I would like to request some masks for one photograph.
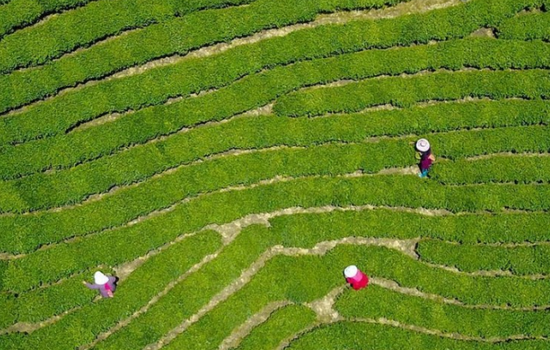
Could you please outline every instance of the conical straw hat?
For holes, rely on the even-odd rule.
[[[106,275],[99,271],[97,271],[96,273],[95,271],[94,278],[95,284],[102,285],[107,283],[109,279],[108,278]]]
[[[419,139],[416,143],[416,149],[421,152],[425,152],[429,150],[430,148],[430,144],[428,140],[421,138],[423,139]]]
[[[351,278],[357,275],[358,270],[356,266],[355,265],[351,265],[347,267],[346,267],[344,271],[344,274],[346,278]]]

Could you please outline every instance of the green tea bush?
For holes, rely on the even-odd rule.
[[[196,11],[233,5],[247,4],[254,0],[216,0],[200,1],[196,0],[183,3],[175,1],[157,1],[133,0],[111,1],[100,0],[93,1],[88,5],[75,10],[64,13],[47,21],[41,25],[20,30],[0,41],[0,55],[7,56],[0,67],[0,72],[8,73],[18,68],[39,65],[59,57],[80,47],[87,47],[110,36],[115,36],[127,30],[145,27],[153,24],[165,22],[177,16],[182,16]],[[0,12],[0,23],[2,23],[1,15],[5,14],[13,16],[13,12]],[[72,6],[88,2],[90,0],[70,1],[77,3]],[[14,5],[18,0],[9,5]]]
[[[20,333],[12,333],[0,336],[0,341],[6,349],[20,349],[44,346],[48,344],[59,349],[72,349],[78,345],[82,345],[93,340],[95,336],[113,326],[118,322],[126,318],[143,306],[169,283],[181,275],[193,265],[197,263],[207,254],[213,253],[221,244],[219,234],[209,231],[196,236],[187,238],[169,247],[161,254],[156,255],[148,260],[125,280],[118,285],[116,298],[98,301],[94,303],[85,303],[81,300],[83,296],[89,297],[93,291],[82,292],[81,276],[73,282],[79,285],[78,289],[64,289],[63,297],[66,301],[65,309],[78,306],[77,310],[67,315],[53,325],[54,331],[50,328],[44,328],[34,331],[30,337]],[[31,309],[38,307],[43,312],[33,317],[33,321],[53,316],[50,311],[46,311],[39,304],[45,300],[34,297],[29,292],[29,297],[17,308],[24,313],[26,308]]]
[[[533,40],[541,39],[547,41],[550,39],[550,30],[548,23],[550,20],[550,12],[541,12],[539,13],[535,13],[513,17],[504,21],[497,26],[497,34],[499,38],[506,39]]]
[[[430,329],[435,329],[448,334],[453,333],[465,336],[487,338],[497,337],[502,338],[510,338],[519,334],[529,334],[534,337],[539,336],[545,336],[550,332],[547,319],[550,315],[548,313],[523,310],[516,310],[476,308],[467,308],[461,305],[447,304],[442,302],[416,296],[407,295],[399,292],[385,289],[376,285],[372,285],[364,292],[359,293],[349,292],[343,294],[334,305],[335,310],[342,316],[348,319],[364,318],[373,319],[385,318],[397,321],[403,324],[413,325]]]
[[[315,57],[327,56],[322,51],[329,49],[332,53],[355,51],[365,48],[385,48],[397,45],[402,46],[418,43],[426,43],[432,40],[446,40],[465,37],[477,28],[495,24],[534,2],[526,0],[519,1],[513,0],[501,1],[497,7],[488,0],[476,0],[455,8],[437,10],[424,14],[407,16],[402,18],[361,21],[356,21],[343,25],[324,26],[290,34],[287,38],[269,39],[268,43],[277,43],[274,51],[268,50],[258,56],[245,56],[245,63],[247,58],[254,57],[268,58],[271,60],[290,55],[291,62],[300,59],[301,51],[311,51]],[[0,78],[0,88],[9,87],[9,89],[0,92],[0,112],[54,93],[60,89],[93,79],[97,79],[123,68],[148,61],[154,57],[165,56],[177,52],[183,55],[188,49],[168,49],[171,39],[160,38],[148,39],[148,36],[161,35],[153,33],[155,27],[144,34],[137,33],[76,55],[60,59],[38,69],[25,72],[19,72]],[[83,113],[92,108],[98,108],[106,103],[112,106],[103,112],[114,111],[113,99],[106,96],[112,94],[111,90],[104,90],[93,97],[79,99],[78,108],[71,111],[66,111],[67,105],[74,106],[71,102],[55,110],[61,113],[64,109],[69,117],[77,112]],[[143,96],[142,89],[134,88],[134,84],[125,84],[122,101],[129,101],[130,96],[135,95],[142,101],[137,105],[151,104],[152,98]],[[173,89],[180,84],[169,83],[165,73],[170,68],[160,70],[160,78],[151,78],[146,85],[157,84],[159,80]],[[139,43],[159,40],[167,45],[160,47],[151,44],[150,51],[156,49],[158,53],[146,52]],[[235,69],[222,67],[217,74],[223,76]],[[114,56],[113,52],[131,51],[132,55]],[[25,134],[25,130],[14,129],[18,134],[8,133],[12,138],[16,135]],[[292,45],[278,46],[279,42],[293,43]],[[235,64],[237,60],[229,58],[224,66],[229,62]],[[123,111],[130,107],[117,107],[117,111]],[[100,114],[96,114],[79,120],[87,120]],[[197,23],[190,23],[189,28],[195,28]],[[331,8],[339,8],[336,2]],[[134,41],[134,36],[143,36]],[[346,38],[345,42],[341,39],[343,34]],[[202,79],[209,74],[201,74]],[[85,101],[95,101],[92,105]],[[53,124],[58,125],[58,117]],[[134,48],[133,45],[140,45],[140,48]],[[104,56],[110,59],[103,62]],[[171,97],[169,91],[163,92]],[[263,42],[255,45],[264,46]],[[207,17],[208,13],[199,15]],[[232,52],[240,52],[242,48]],[[243,61],[242,56],[238,61]]]
[[[499,270],[504,271],[509,271],[514,274],[524,275],[547,274],[550,262],[549,253],[550,249],[546,244],[521,246],[495,246],[463,244],[453,244],[448,242],[436,240],[421,240],[417,247],[417,251],[422,260],[437,264],[456,267],[460,270],[468,272],[473,272],[482,270],[489,271]]]
[[[359,344],[367,348],[382,348],[392,350],[399,350],[407,348],[416,349],[455,349],[460,350],[464,349],[497,350],[518,350],[527,348],[535,350],[547,349],[547,340],[512,340],[496,343],[468,340],[462,340],[423,333],[390,325],[363,322],[343,321],[318,327],[291,342],[287,349],[312,349],[319,347],[328,350],[352,349]]]
[[[118,10],[121,14],[121,18],[111,25],[95,26],[95,22],[90,23],[92,29],[89,38],[85,38],[77,32],[73,33],[69,28],[74,24],[70,22],[52,22],[52,28],[45,28],[52,37],[52,42],[38,43],[45,40],[38,32],[34,38],[18,37],[0,42],[0,73],[8,73],[18,68],[48,62],[44,67],[44,75],[40,70],[31,70],[17,75],[21,78],[16,85],[33,86],[31,80],[37,71],[39,75],[34,81],[43,89],[52,93],[63,87],[74,86],[78,83],[100,78],[129,67],[174,54],[184,55],[190,51],[201,47],[231,40],[267,29],[298,23],[312,21],[319,12],[333,12],[338,9],[370,8],[397,3],[403,0],[355,0],[351,2],[342,0],[321,3],[311,0],[297,2],[289,0],[280,1],[268,0],[257,0],[248,6],[200,11],[151,25],[144,29],[131,32],[74,54],[65,56],[53,61],[48,61],[73,49],[79,45],[93,42],[94,38],[103,38],[111,32],[115,33],[130,22],[139,21],[131,6],[121,6]],[[31,101],[46,94],[29,98],[27,90],[17,91],[12,89],[1,93],[2,99]],[[103,6],[92,9],[94,16],[105,17]],[[56,34],[72,36],[66,40],[55,40]],[[245,4],[251,0],[230,0],[237,4]],[[174,1],[174,6],[184,10],[185,6],[177,6]],[[214,4],[220,4],[220,0],[212,0]],[[145,23],[152,18],[141,18]],[[30,37],[34,36],[34,31],[29,31]],[[118,2],[112,2],[113,6],[118,7]],[[5,111],[10,108],[3,108],[0,112]],[[188,9],[194,9],[192,3]],[[79,20],[69,16],[70,20]]]
[[[260,350],[264,349],[266,350],[276,348],[280,342],[314,323],[316,316],[312,310],[304,306],[290,305],[273,312],[270,316],[268,320],[254,328],[251,332],[236,349],[242,350],[249,349]]]
[[[16,147],[7,146],[0,157],[0,174],[6,179],[62,165],[72,165],[116,151],[123,147],[145,142],[161,135],[170,134],[182,128],[206,122],[226,119],[236,114],[264,105],[296,88],[344,78],[364,78],[385,73],[395,74],[409,70],[419,71],[428,68],[440,68],[447,65],[446,57],[435,56],[433,65],[421,63],[410,69],[409,60],[397,63],[395,68],[389,64],[384,68],[370,66],[372,55],[360,52],[349,57],[345,56],[305,62],[245,77],[234,84],[204,96],[183,100],[174,104],[157,106],[143,109],[112,122],[69,134],[65,137],[51,138],[27,143]],[[509,97],[539,98],[545,95],[549,84],[546,71],[540,70],[524,71],[483,71],[456,73],[445,72],[416,76],[406,79],[395,77],[360,83],[352,84],[340,89],[321,89],[284,96],[274,106],[279,115],[316,114],[323,113],[306,111],[307,108],[321,109],[325,112],[332,110],[358,111],[366,107],[384,103],[409,104],[430,99],[455,99],[470,96],[487,96],[498,99]],[[532,45],[533,52],[546,52],[547,45],[542,46]],[[432,84],[447,85],[446,89],[425,89]],[[324,101],[322,106],[308,106],[307,101]],[[548,63],[532,61],[534,66],[544,68]],[[340,107],[332,106],[328,95],[337,100]],[[476,51],[468,50],[475,54],[470,62],[477,61]],[[522,54],[532,57],[529,51],[521,50]],[[478,53],[487,52],[480,44]],[[515,56],[514,45],[508,51]],[[384,62],[381,54],[377,62]],[[381,92],[373,96],[369,91]],[[345,107],[345,102],[356,105]],[[429,50],[429,46],[420,49],[423,56],[423,49]],[[467,61],[460,64],[470,65]]]
[[[447,184],[456,184],[498,182],[515,182],[519,183],[542,182],[546,182],[550,181],[550,159],[543,154],[539,155],[535,154],[525,154],[520,153],[513,155],[498,155],[485,159],[477,159],[473,160],[463,159],[452,162],[442,162],[435,168],[432,175],[434,180]],[[543,152],[550,150],[543,145],[539,150]],[[517,152],[523,150],[513,150]]]
[[[550,88],[550,80],[547,71],[541,70],[509,71],[482,71],[450,72],[445,71],[426,74],[405,79],[401,77],[392,77],[381,79],[350,83],[340,87],[330,87],[304,90],[281,97],[274,106],[275,113],[282,116],[315,116],[330,113],[344,113],[357,112],[369,107],[389,103],[398,107],[407,107],[418,101],[457,99],[468,97],[482,98],[487,97],[493,98],[518,97],[529,99],[547,98]]]
[[[160,342],[167,349],[218,349],[240,333],[234,345],[240,349],[287,348],[547,349],[548,345],[548,235],[550,202],[548,109],[550,48],[546,32],[548,0],[476,0],[442,3],[444,8],[428,8],[423,1],[389,0],[192,0],[187,2],[128,0],[0,0],[0,251],[0,349],[144,349]],[[103,299],[81,285],[97,270],[122,276],[114,299]],[[437,160],[427,179],[417,178],[414,142],[421,137],[429,138]],[[358,292],[347,287],[341,270],[353,263],[374,279],[372,285]],[[241,40],[208,53],[158,62],[154,60],[261,33],[251,41]],[[273,104],[275,112],[241,114]],[[358,15],[350,10],[382,8],[400,6]],[[185,330],[166,343],[165,337],[184,324]],[[386,279],[403,288],[384,287],[374,282]],[[330,19],[309,24],[321,14],[336,12]],[[130,75],[109,76],[132,66]],[[287,26],[307,22],[295,30],[287,34]],[[263,30],[281,28],[274,38]],[[263,312],[264,322],[251,324]]]
[[[0,38],[20,28],[34,23],[41,18],[49,14],[83,6],[95,0],[1,0],[0,4],[7,5],[0,7]]]
[[[307,178],[253,187],[247,190],[219,192],[184,203],[162,216],[155,216],[136,225],[119,227],[86,237],[71,244],[63,243],[10,262],[4,276],[4,287],[15,292],[28,290],[42,283],[47,283],[102,263],[112,265],[136,258],[186,232],[191,232],[212,223],[224,223],[248,214],[266,212],[293,206],[308,207],[326,205],[361,205],[365,204],[416,207],[435,209],[442,208],[455,212],[464,211],[472,212],[485,210],[499,211],[505,208],[535,211],[548,210],[550,188],[545,185],[486,185],[471,187],[446,187],[433,182],[420,182],[416,177],[393,176],[346,178]],[[87,230],[81,221],[82,216],[95,225],[110,212],[95,211],[86,215],[72,216],[79,212],[78,207],[74,210],[64,212],[67,234],[60,225],[57,229],[57,234],[74,235],[77,230]],[[124,247],[117,251],[107,250],[112,244]],[[67,220],[78,220],[79,226],[72,224],[67,225]],[[44,265],[42,261],[56,261],[56,265]],[[132,245],[125,244],[129,240],[134,241]],[[235,202],[243,204],[234,207]]]

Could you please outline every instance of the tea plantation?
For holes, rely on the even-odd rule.
[[[0,0],[0,349],[252,349],[429,349],[550,349],[550,0]],[[102,298],[81,283],[92,281],[95,270],[120,278],[113,298]],[[414,141],[427,138],[437,159],[427,178],[419,178]],[[342,270],[353,263],[370,277],[369,287],[356,291],[347,284]]]

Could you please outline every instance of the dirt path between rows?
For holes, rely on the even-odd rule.
[[[307,179],[330,178],[339,178],[367,176],[371,177],[380,175],[383,176],[389,174],[380,174],[376,173],[372,174],[360,172],[355,172],[351,173],[332,176],[328,175],[309,175],[292,177],[284,176],[277,176],[273,178],[258,181],[251,184],[230,186],[220,189],[208,192],[201,192],[192,196],[187,197],[164,208],[155,210],[139,216],[125,223],[112,227],[82,236],[76,236],[54,243],[42,245],[37,251],[47,250],[60,245],[79,241],[109,231],[135,225],[147,220],[172,211],[181,205],[204,197],[220,193],[246,190],[281,182],[287,182]],[[10,255],[5,253],[2,257],[6,260],[10,260],[23,258],[29,254]],[[406,174],[411,171],[407,169],[400,171],[398,167],[392,170],[385,170],[395,174],[401,172]],[[434,209],[429,211],[434,213],[443,211]],[[74,207],[80,206],[84,204],[77,204]]]
[[[397,249],[401,251],[408,250],[411,244],[410,242],[403,243],[399,240],[368,238],[370,239],[354,238],[349,238],[338,240],[321,242],[309,249],[301,248],[286,248],[280,245],[275,245],[266,251],[234,281],[220,292],[210,299],[209,303],[200,309],[199,311],[171,330],[155,343],[147,345],[143,350],[158,350],[172,341],[209,312],[247,285],[256,274],[265,266],[266,262],[279,255],[293,256],[314,255],[323,255],[339,244],[361,244],[368,245],[385,246],[392,249]],[[231,341],[231,343],[239,341],[234,337]],[[258,318],[263,319],[264,315]]]
[[[407,208],[365,205],[363,206],[351,206],[343,207],[329,206],[306,208],[294,207],[284,209],[269,213],[251,214],[229,223],[221,225],[211,224],[198,231],[180,236],[174,240],[134,260],[114,268],[118,276],[123,280],[146,261],[153,256],[158,254],[172,245],[205,230],[216,230],[222,237],[224,247],[231,243],[244,227],[257,224],[269,226],[269,220],[275,217],[288,215],[322,213],[337,211],[356,211],[384,209],[414,213],[429,216],[455,215],[445,211]],[[311,249],[274,247],[272,252],[267,254],[305,255],[310,254],[323,254],[332,249],[338,244],[350,244],[381,245],[396,249],[418,260],[415,247],[419,239],[410,240],[379,238],[349,237],[336,241],[321,242]],[[146,305],[129,318],[124,320],[108,331],[100,335],[93,344],[105,339],[114,332],[122,328],[147,310],[178,283],[182,281],[188,274],[199,269],[205,263],[214,259],[218,256],[219,251],[211,255],[205,260],[196,265],[189,271],[176,280],[171,282],[164,290],[157,295]],[[66,314],[64,314],[36,324],[24,323],[13,325],[2,333],[21,332],[29,332],[54,323]],[[233,285],[220,294],[207,308],[211,309],[220,302],[239,289]],[[410,293],[410,289],[397,289],[397,284],[390,287],[403,293]],[[198,315],[184,326],[183,330],[200,318]],[[246,282],[252,277],[244,275],[239,281],[241,283]],[[263,256],[258,264],[262,266],[269,257]],[[312,308],[317,309],[324,304],[311,303]],[[252,275],[260,268],[256,267],[248,273]],[[435,298],[436,296],[423,295],[427,298]],[[390,284],[379,283],[389,288]],[[82,347],[82,349],[88,349],[91,345]],[[232,344],[237,340],[227,340]],[[494,306],[485,306],[490,309]],[[535,308],[526,308],[527,311]],[[541,310],[548,307],[540,307]],[[207,310],[201,314],[206,314]],[[322,302],[326,305],[327,301]],[[354,174],[349,176],[358,176]]]

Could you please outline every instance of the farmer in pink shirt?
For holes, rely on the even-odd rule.
[[[95,289],[99,291],[103,297],[107,298],[107,297],[111,298],[114,296],[113,294],[116,288],[115,283],[117,278],[112,276],[107,276],[101,272],[97,271],[94,275],[94,284],[90,284],[83,280],[83,284],[90,289]]]
[[[428,173],[429,169],[434,161],[435,161],[435,157],[432,153],[429,141],[425,139],[419,139],[416,143],[416,148],[420,154],[420,165],[419,163],[421,173],[418,175],[422,178],[426,177]]]
[[[358,290],[366,287],[369,283],[369,279],[367,275],[361,271],[354,265],[350,265],[344,269],[344,275],[348,283],[350,283],[354,290]]]

